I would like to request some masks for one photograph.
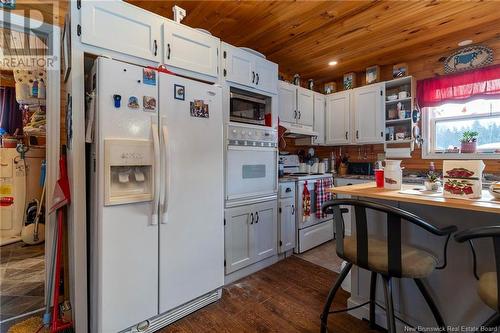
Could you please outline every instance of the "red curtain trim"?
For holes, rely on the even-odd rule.
[[[485,98],[500,97],[500,65],[496,65],[461,73],[447,75],[418,81],[417,84],[417,100],[420,107],[434,107],[448,102],[461,101],[482,97]]]

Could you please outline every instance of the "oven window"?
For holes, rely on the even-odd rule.
[[[242,173],[243,179],[266,178],[266,166],[263,164],[259,164],[257,165],[243,165],[242,168]]]

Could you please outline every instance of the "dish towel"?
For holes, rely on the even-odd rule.
[[[324,202],[326,202],[332,200],[333,196],[331,193],[326,192],[326,188],[327,189],[333,186],[333,182],[331,178],[327,178],[323,179],[320,179],[316,180],[315,184],[316,204],[316,216],[317,218],[321,218],[326,216],[326,214],[323,214],[322,209],[321,209]]]

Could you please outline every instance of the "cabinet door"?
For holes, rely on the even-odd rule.
[[[254,56],[247,52],[231,45],[222,42],[223,58],[224,66],[226,71],[225,74],[225,80],[251,87],[255,87]]]
[[[175,22],[174,21],[166,20],[163,26],[164,42],[164,53],[163,62],[167,65],[214,77],[217,77],[218,61],[218,50],[220,43],[219,39],[208,34]]]
[[[295,231],[295,198],[289,198],[280,200],[279,217],[279,226],[280,230],[279,245],[279,252],[282,253],[292,249],[295,247],[295,238],[296,240]]]
[[[310,90],[300,87],[298,87],[297,94],[298,117],[298,123],[302,125],[309,126],[313,126],[314,110],[314,92]]]
[[[354,89],[353,93],[354,129],[353,137],[356,143],[376,143],[384,141],[384,115],[383,84],[376,84],[370,86]]]
[[[253,232],[252,230],[253,226],[251,216],[251,214],[256,215],[253,210],[253,206],[246,206],[227,209],[225,213],[225,266],[226,274],[230,273],[254,263],[254,248],[252,244]]]
[[[81,42],[87,44],[145,59],[160,62],[161,56],[160,54],[162,26],[162,20],[157,16],[142,9],[121,1],[81,1]]]
[[[313,144],[325,144],[325,95],[318,93],[314,93],[314,123],[313,127],[314,131],[318,133],[318,136],[313,138]]]
[[[256,88],[267,92],[276,94],[278,89],[278,65],[269,61],[264,59],[256,58],[255,63],[255,71],[256,75],[255,84]]]
[[[350,133],[349,127],[350,123],[349,119],[350,115],[350,101],[351,91],[346,91],[329,95],[326,98],[325,120],[326,144],[342,144],[349,143]]]
[[[279,118],[281,122],[295,123],[297,118],[297,97],[296,93],[297,89],[297,86],[281,81],[279,81],[279,89],[278,93],[279,101]]]
[[[272,201],[254,205],[254,214],[255,219],[253,224],[254,232],[255,261],[260,261],[273,255],[277,254],[277,201]]]

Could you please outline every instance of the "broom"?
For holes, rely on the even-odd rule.
[[[58,332],[69,333],[74,333],[73,325],[71,321],[64,321],[59,318],[59,302],[60,280],[62,245],[64,209],[71,201],[66,164],[66,147],[63,145],[59,163],[60,175],[54,190],[52,207],[50,208],[49,213],[57,212],[57,222],[55,225],[55,237],[53,245],[53,255],[51,260],[48,296],[46,308],[43,318],[37,317],[28,318],[24,321],[14,325],[8,330],[8,333],[23,333],[46,332],[54,333]],[[50,303],[54,302],[51,317],[50,308]],[[53,297],[51,300],[52,290],[52,284],[54,284]]]

